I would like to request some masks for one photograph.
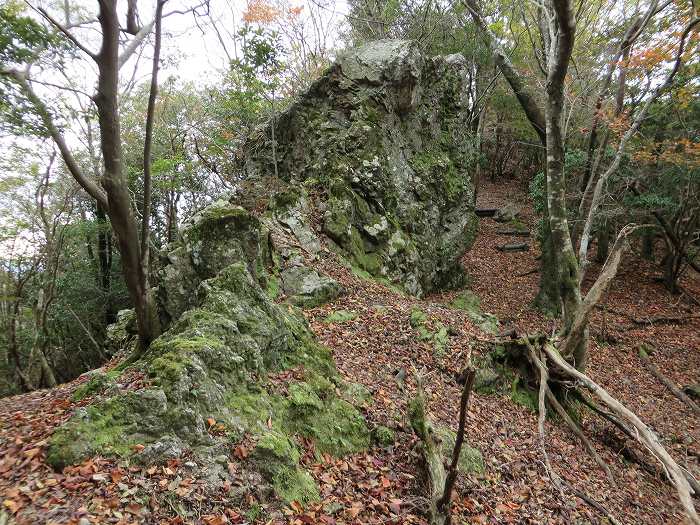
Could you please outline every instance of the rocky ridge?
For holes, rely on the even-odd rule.
[[[343,286],[313,267],[316,259],[337,253],[360,273],[384,280],[416,295],[464,282],[459,259],[473,240],[475,232],[469,139],[461,127],[463,70],[460,56],[426,58],[411,42],[382,41],[348,52],[293,106],[277,119],[276,169],[271,160],[266,128],[250,140],[240,166],[247,175],[234,195],[220,199],[192,218],[164,253],[157,291],[163,325],[168,328],[136,363],[127,361],[106,373],[96,373],[75,395],[98,396],[96,402],[78,412],[50,438],[47,461],[58,469],[95,454],[123,456],[149,462],[191,454],[215,476],[226,478],[225,458],[232,446],[245,440],[252,448],[247,461],[250,483],[265,486],[286,501],[309,501],[319,497],[315,484],[300,466],[299,436],[312,441],[318,454],[342,455],[368,447],[372,435],[358,407],[370,396],[364,388],[341,381],[329,351],[317,342],[298,308],[315,306],[341,295]],[[130,343],[128,313],[109,332],[118,346]]]

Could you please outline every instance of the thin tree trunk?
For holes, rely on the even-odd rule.
[[[108,202],[108,211],[119,245],[125,281],[135,308],[140,346],[138,353],[145,350],[153,339],[160,334],[160,326],[154,299],[149,288],[147,268],[142,265],[142,261],[137,224],[133,213],[127,181],[124,171],[118,102],[119,40],[120,29],[115,0],[100,0],[100,9],[99,20],[102,31],[102,47],[97,58],[99,72],[97,93],[95,99],[100,127],[100,142],[105,170],[103,184],[109,197]]]
[[[155,39],[153,60],[146,119],[143,155],[143,166],[144,182],[141,236],[141,265],[146,276],[148,276],[150,248],[150,227],[152,172],[151,168],[152,160],[152,141],[156,102],[158,91],[158,83],[159,61],[161,46],[162,22],[162,10],[166,0],[158,0],[155,18]]]

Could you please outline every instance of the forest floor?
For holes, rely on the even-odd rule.
[[[326,457],[319,463],[309,447],[302,461],[319,483],[322,501],[304,508],[258,504],[255,489],[244,496],[238,508],[224,504],[230,483],[213,490],[204,479],[193,474],[186,458],[155,467],[95,458],[56,474],[44,462],[46,439],[81,403],[72,403],[71,394],[85,377],[58,388],[0,400],[0,501],[18,523],[202,523],[212,525],[227,523],[360,524],[425,523],[417,443],[406,419],[406,402],[414,392],[413,369],[425,373],[431,417],[440,424],[456,429],[460,388],[454,377],[473,358],[484,355],[493,336],[480,330],[465,312],[448,306],[459,292],[442,293],[420,301],[356,276],[344,267],[326,258],[320,265],[347,288],[347,294],[331,303],[305,313],[320,341],[331,348],[343,377],[368,386],[375,401],[363,407],[370,425],[383,425],[395,429],[395,444],[340,459]],[[655,279],[659,270],[633,254],[627,258],[592,322],[589,375],[622,401],[654,429],[678,461],[700,475],[700,420],[644,369],[637,353],[637,344],[646,340],[657,348],[651,360],[680,386],[700,379],[700,309],[669,293]],[[538,443],[537,414],[505,393],[473,394],[467,417],[467,442],[482,452],[486,466],[484,474],[459,476],[454,507],[455,523],[607,523],[603,515],[567,489],[561,494],[546,476]],[[667,484],[651,456],[600,419],[583,412],[582,427],[612,471],[618,487],[614,487],[564,424],[554,419],[546,422],[547,448],[554,470],[571,486],[601,503],[621,524],[681,524],[684,518],[674,489]],[[536,248],[520,253],[501,253],[494,248],[509,239],[496,233],[504,227],[490,219],[481,219],[476,243],[463,259],[472,278],[471,289],[481,300],[482,309],[497,316],[502,326],[550,333],[556,324],[531,308],[538,282]],[[532,229],[535,221],[522,188],[515,184],[484,185],[478,202],[485,208],[515,201],[524,206],[524,222]],[[431,342],[421,342],[409,321],[413,308],[419,308],[428,315],[427,327],[448,326],[451,334],[445,353],[436,353]],[[337,310],[354,311],[356,318],[340,323],[325,323],[326,316]],[[700,277],[687,277],[682,284],[691,295],[700,298]],[[634,323],[666,316],[694,316],[680,323]],[[233,473],[244,452],[232,446],[229,468]],[[628,459],[632,453],[647,460],[647,470]],[[408,371],[405,384],[394,377],[400,369]]]

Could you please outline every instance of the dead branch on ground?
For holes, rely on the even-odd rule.
[[[650,361],[647,345],[641,344],[638,348],[639,356],[645,368],[657,379],[677,398],[692,410],[696,415],[700,415],[700,407],[687,395],[681,390],[677,386],[673,381],[661,372],[657,366]]]

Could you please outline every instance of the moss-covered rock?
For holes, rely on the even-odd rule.
[[[107,326],[104,344],[104,348],[106,355],[113,356],[121,352],[127,353],[131,351],[136,343],[137,338],[136,319],[135,313],[133,309],[125,309],[119,311],[115,322]]]
[[[419,341],[431,341],[437,355],[442,356],[447,348],[449,341],[449,330],[440,322],[433,323],[434,327],[432,329],[428,325],[428,316],[420,308],[412,308],[410,315],[410,324],[417,332],[417,337]]]
[[[481,302],[478,296],[469,290],[464,290],[455,297],[451,304],[452,308],[458,309],[467,312],[471,320],[475,322],[484,331],[493,334],[497,333],[499,324],[497,318],[492,314],[483,312],[481,308]]]
[[[372,440],[380,446],[387,447],[394,445],[395,440],[395,434],[393,430],[384,426],[379,425],[373,429],[372,434]]]
[[[258,468],[272,484],[278,496],[288,502],[296,501],[303,504],[319,499],[319,493],[314,481],[308,473],[299,467],[300,452],[289,436],[281,432],[268,431],[260,437],[253,452],[252,458]]]
[[[48,461],[58,469],[96,454],[119,456],[132,456],[136,443],[146,447],[140,460],[159,461],[159,455],[189,448],[206,459],[221,440],[238,440],[247,434],[258,439],[248,467],[259,471],[281,499],[304,502],[319,498],[311,476],[300,467],[296,436],[304,436],[314,441],[316,451],[339,455],[358,451],[369,446],[370,434],[364,419],[349,397],[342,395],[346,388],[336,371],[329,350],[319,345],[295,306],[274,303],[268,290],[271,255],[267,246],[266,226],[242,208],[219,202],[201,212],[183,231],[182,238],[169,248],[170,264],[163,269],[160,293],[168,329],[152,343],[145,355],[130,366],[144,373],[151,386],[142,390],[126,392],[105,388],[108,377],[97,376],[85,384],[80,396],[107,391],[111,396],[79,412],[55,432],[49,442]],[[304,370],[304,380],[290,383],[285,392],[267,381],[268,373],[295,367]],[[225,429],[224,437],[210,434],[210,418]]]
[[[71,398],[74,401],[80,401],[87,397],[104,392],[104,391],[114,385],[114,380],[121,373],[116,370],[104,373],[101,369],[87,373],[89,374],[89,379],[75,390]]]
[[[344,291],[339,283],[327,276],[321,275],[314,269],[304,266],[296,266],[285,270],[281,273],[282,287],[285,294],[293,304],[306,308],[312,308],[330,301],[338,297]]]
[[[243,146],[238,167],[248,181],[260,181],[260,187],[277,187],[268,180],[273,172],[293,188],[314,188],[322,231],[338,250],[355,265],[375,277],[383,278],[418,296],[439,288],[463,285],[465,275],[458,260],[473,241],[478,223],[474,214],[474,186],[471,174],[479,157],[463,124],[468,106],[462,94],[468,79],[468,65],[460,55],[427,58],[413,42],[374,41],[341,55],[336,63],[275,121],[276,167],[269,156],[272,126],[263,127]],[[285,190],[285,195],[270,200],[269,206],[287,216],[298,217],[298,201]],[[299,220],[292,218],[289,225],[308,246],[311,236],[299,229]]]
[[[463,473],[480,474],[485,471],[485,465],[483,457],[479,450],[463,442],[458,463],[458,471]],[[440,441],[440,445],[441,453],[448,464],[451,460],[454,447],[456,440],[456,433],[449,429],[444,427],[436,427],[435,431]]]

